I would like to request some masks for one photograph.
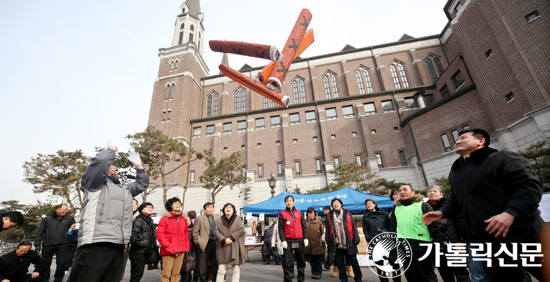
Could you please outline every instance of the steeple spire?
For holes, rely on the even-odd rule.
[[[195,47],[199,54],[203,56],[204,42],[204,15],[201,11],[200,6],[200,0],[188,0],[180,6],[180,10],[176,20],[174,35],[172,43],[172,46],[188,45],[192,48]]]
[[[222,61],[221,63],[226,65],[229,66],[228,57],[227,53],[223,53]],[[219,74],[222,74],[221,70]]]
[[[197,19],[199,18],[199,14],[202,14],[200,7],[200,0],[187,0],[185,3],[187,6],[189,10],[188,11],[189,15]],[[184,11],[183,14],[185,13]]]

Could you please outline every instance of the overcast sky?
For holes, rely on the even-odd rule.
[[[31,185],[23,182],[23,163],[40,153],[50,154],[60,150],[72,151],[80,149],[92,156],[95,146],[103,146],[111,138],[123,151],[128,149],[126,135],[144,130],[147,124],[154,81],[158,73],[158,48],[170,47],[174,30],[174,23],[183,0],[121,0],[73,1],[73,0],[36,1],[0,1],[0,95],[2,108],[0,112],[2,138],[0,138],[0,200],[18,200],[24,203],[33,203],[46,197],[33,194]],[[365,0],[342,1],[306,0],[255,1],[249,0],[201,0],[201,9],[205,16],[205,39],[235,40],[275,45],[281,49],[301,9],[309,8],[313,16],[310,26],[315,31],[315,41],[300,57],[308,57],[340,51],[347,44],[357,48],[397,41],[405,33],[417,37],[439,34],[447,23],[443,8],[445,1],[427,0],[422,1],[390,0],[383,1]],[[223,55],[205,48],[204,57],[212,75],[219,73],[218,67]],[[264,65],[267,61],[229,55],[229,65],[238,70],[245,62],[254,67]]]

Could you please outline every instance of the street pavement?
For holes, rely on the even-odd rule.
[[[249,257],[250,261],[241,266],[241,274],[240,281],[246,282],[249,281],[274,282],[279,282],[283,281],[283,271],[281,265],[275,265],[273,261],[268,265],[263,264],[260,252],[254,250],[249,253]],[[305,281],[315,281],[338,282],[340,279],[331,277],[332,270],[330,271],[323,271],[322,278],[319,280],[315,280],[311,278],[311,268],[307,262],[305,272]],[[161,271],[156,269],[154,270],[147,270],[147,266],[144,271],[144,275],[141,281],[144,282],[156,282],[160,281]],[[362,281],[367,282],[376,282],[380,281],[377,275],[368,267],[363,267],[361,268],[363,276]],[[130,280],[130,261],[126,265],[125,274],[122,281],[127,282]],[[55,258],[52,262],[51,273],[50,281],[53,281],[53,273],[55,273]],[[230,268],[227,273],[227,281],[230,282],[232,271]],[[400,281],[407,281],[403,274]],[[354,281],[353,278],[348,278],[349,282]],[[64,282],[67,280],[68,273],[64,278]],[[439,275],[438,276],[438,281],[443,281]],[[32,264],[30,270],[34,269]],[[295,270],[295,275],[297,275],[296,268]]]

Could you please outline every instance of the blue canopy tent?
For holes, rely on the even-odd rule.
[[[243,214],[251,213],[254,215],[258,215],[262,213],[266,216],[275,216],[285,208],[284,198],[289,195],[293,196],[295,200],[295,207],[303,212],[304,212],[311,207],[315,208],[320,215],[323,215],[323,207],[331,204],[332,199],[336,198],[340,198],[344,204],[343,208],[350,210],[354,214],[362,214],[366,209],[364,203],[366,199],[370,198],[376,201],[379,208],[386,210],[392,207],[393,203],[388,196],[379,196],[357,191],[348,187],[328,193],[316,194],[299,194],[284,192],[268,200],[259,203],[243,206]]]

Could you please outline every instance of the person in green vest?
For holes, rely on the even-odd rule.
[[[395,200],[393,210],[390,221],[390,231],[405,237],[411,246],[412,254],[411,262],[409,268],[404,272],[408,282],[422,281],[437,282],[437,277],[435,273],[435,263],[434,248],[432,248],[429,256],[421,261],[419,259],[423,257],[428,250],[428,246],[421,246],[420,243],[442,242],[443,238],[438,221],[427,226],[422,223],[421,219],[424,214],[434,209],[431,206],[423,201],[423,196],[419,194],[417,196],[413,187],[409,184],[400,185],[399,192],[399,197]]]

